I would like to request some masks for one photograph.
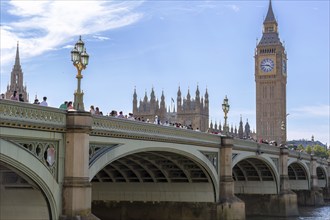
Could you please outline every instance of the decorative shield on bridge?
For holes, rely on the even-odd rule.
[[[47,158],[46,160],[49,166],[52,166],[55,162],[55,154],[56,152],[54,147],[52,146],[50,147],[48,147],[47,152]]]

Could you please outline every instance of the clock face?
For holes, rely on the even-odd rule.
[[[263,72],[269,72],[273,70],[274,66],[274,62],[273,60],[269,58],[266,58],[262,60],[260,65],[260,69],[261,68]]]

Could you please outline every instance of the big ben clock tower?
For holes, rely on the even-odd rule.
[[[255,71],[256,93],[256,120],[257,138],[270,141],[274,140],[279,144],[283,143],[286,139],[286,95],[287,73],[287,58],[285,49],[280,40],[278,30],[278,25],[273,12],[271,0],[270,0],[267,14],[263,24],[263,34],[261,40],[259,41],[255,51]]]

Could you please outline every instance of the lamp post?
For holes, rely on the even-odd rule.
[[[81,90],[81,80],[83,77],[82,73],[81,75],[82,70],[83,70],[87,67],[89,59],[89,55],[86,52],[86,48],[84,47],[84,43],[81,39],[80,35],[79,39],[75,45],[71,52],[71,60],[73,64],[77,69],[77,73],[76,77],[78,82],[77,87],[77,89],[74,94],[74,100],[73,107],[78,111],[84,111],[83,94]]]
[[[289,113],[287,114],[286,115],[284,119],[281,123],[281,130],[282,132],[281,137],[281,141],[280,145],[284,145],[285,146],[287,141],[286,138],[287,134],[286,136],[287,127],[286,129],[287,125],[286,127],[287,116],[291,115]]]
[[[228,99],[226,95],[224,101],[223,99],[222,109],[224,113],[224,120],[225,118],[224,127],[224,131],[227,136],[228,134],[228,130],[227,119],[227,115],[229,111],[230,107],[229,103],[228,105]]]
[[[285,146],[285,141],[286,143],[285,136],[285,132],[286,128],[285,123],[283,120],[281,123],[282,138],[280,139],[282,139],[281,144],[283,146]]]

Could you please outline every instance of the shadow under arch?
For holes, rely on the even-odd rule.
[[[310,182],[311,184],[311,176],[310,171],[306,163],[303,162],[298,160],[294,161],[295,160],[289,160],[288,163],[288,173],[290,185],[292,190],[298,190],[302,189],[309,190],[311,187]],[[307,185],[307,187],[303,188],[302,187],[298,188],[296,187],[300,185],[299,183],[299,181],[304,180],[305,180]],[[298,182],[292,182],[294,181],[298,181]]]
[[[0,162],[11,168],[19,174],[22,174],[35,184],[40,190],[44,197],[48,207],[49,219],[54,220],[58,219],[59,215],[61,194],[59,185],[53,177],[45,166],[37,159],[31,154],[24,149],[10,142],[0,138],[0,147],[1,145],[0,154]],[[30,169],[32,168],[37,168],[37,170]]]
[[[273,193],[279,194],[280,190],[280,176],[277,167],[271,159],[267,157],[258,156],[251,154],[252,155],[238,156],[234,158],[232,165],[233,177],[235,184],[235,193],[241,193],[246,194],[244,193],[261,194],[275,194]],[[263,181],[274,182],[275,190],[271,192],[267,192],[267,188],[265,191],[257,191],[262,189],[264,187],[253,186],[254,189],[248,191],[242,190],[238,191],[239,187],[237,186],[240,181],[244,185],[240,186],[242,187],[250,181],[253,182],[261,182]]]
[[[210,178],[214,193],[214,202],[219,196],[219,184],[218,175],[216,169],[207,157],[203,154],[197,149],[188,145],[174,144],[167,145],[163,143],[156,142],[152,143],[152,147],[148,142],[149,147],[143,144],[138,144],[131,142],[120,145],[105,153],[101,156],[90,166],[89,173],[89,180],[91,181],[95,175],[99,172],[106,166],[114,161],[115,161],[126,156],[143,152],[167,152],[176,154],[184,156],[197,163],[206,171]]]
[[[324,167],[320,166],[317,166],[316,170],[318,179],[319,187],[323,188],[327,188],[325,187],[329,186],[328,180],[329,178],[326,171]]]

